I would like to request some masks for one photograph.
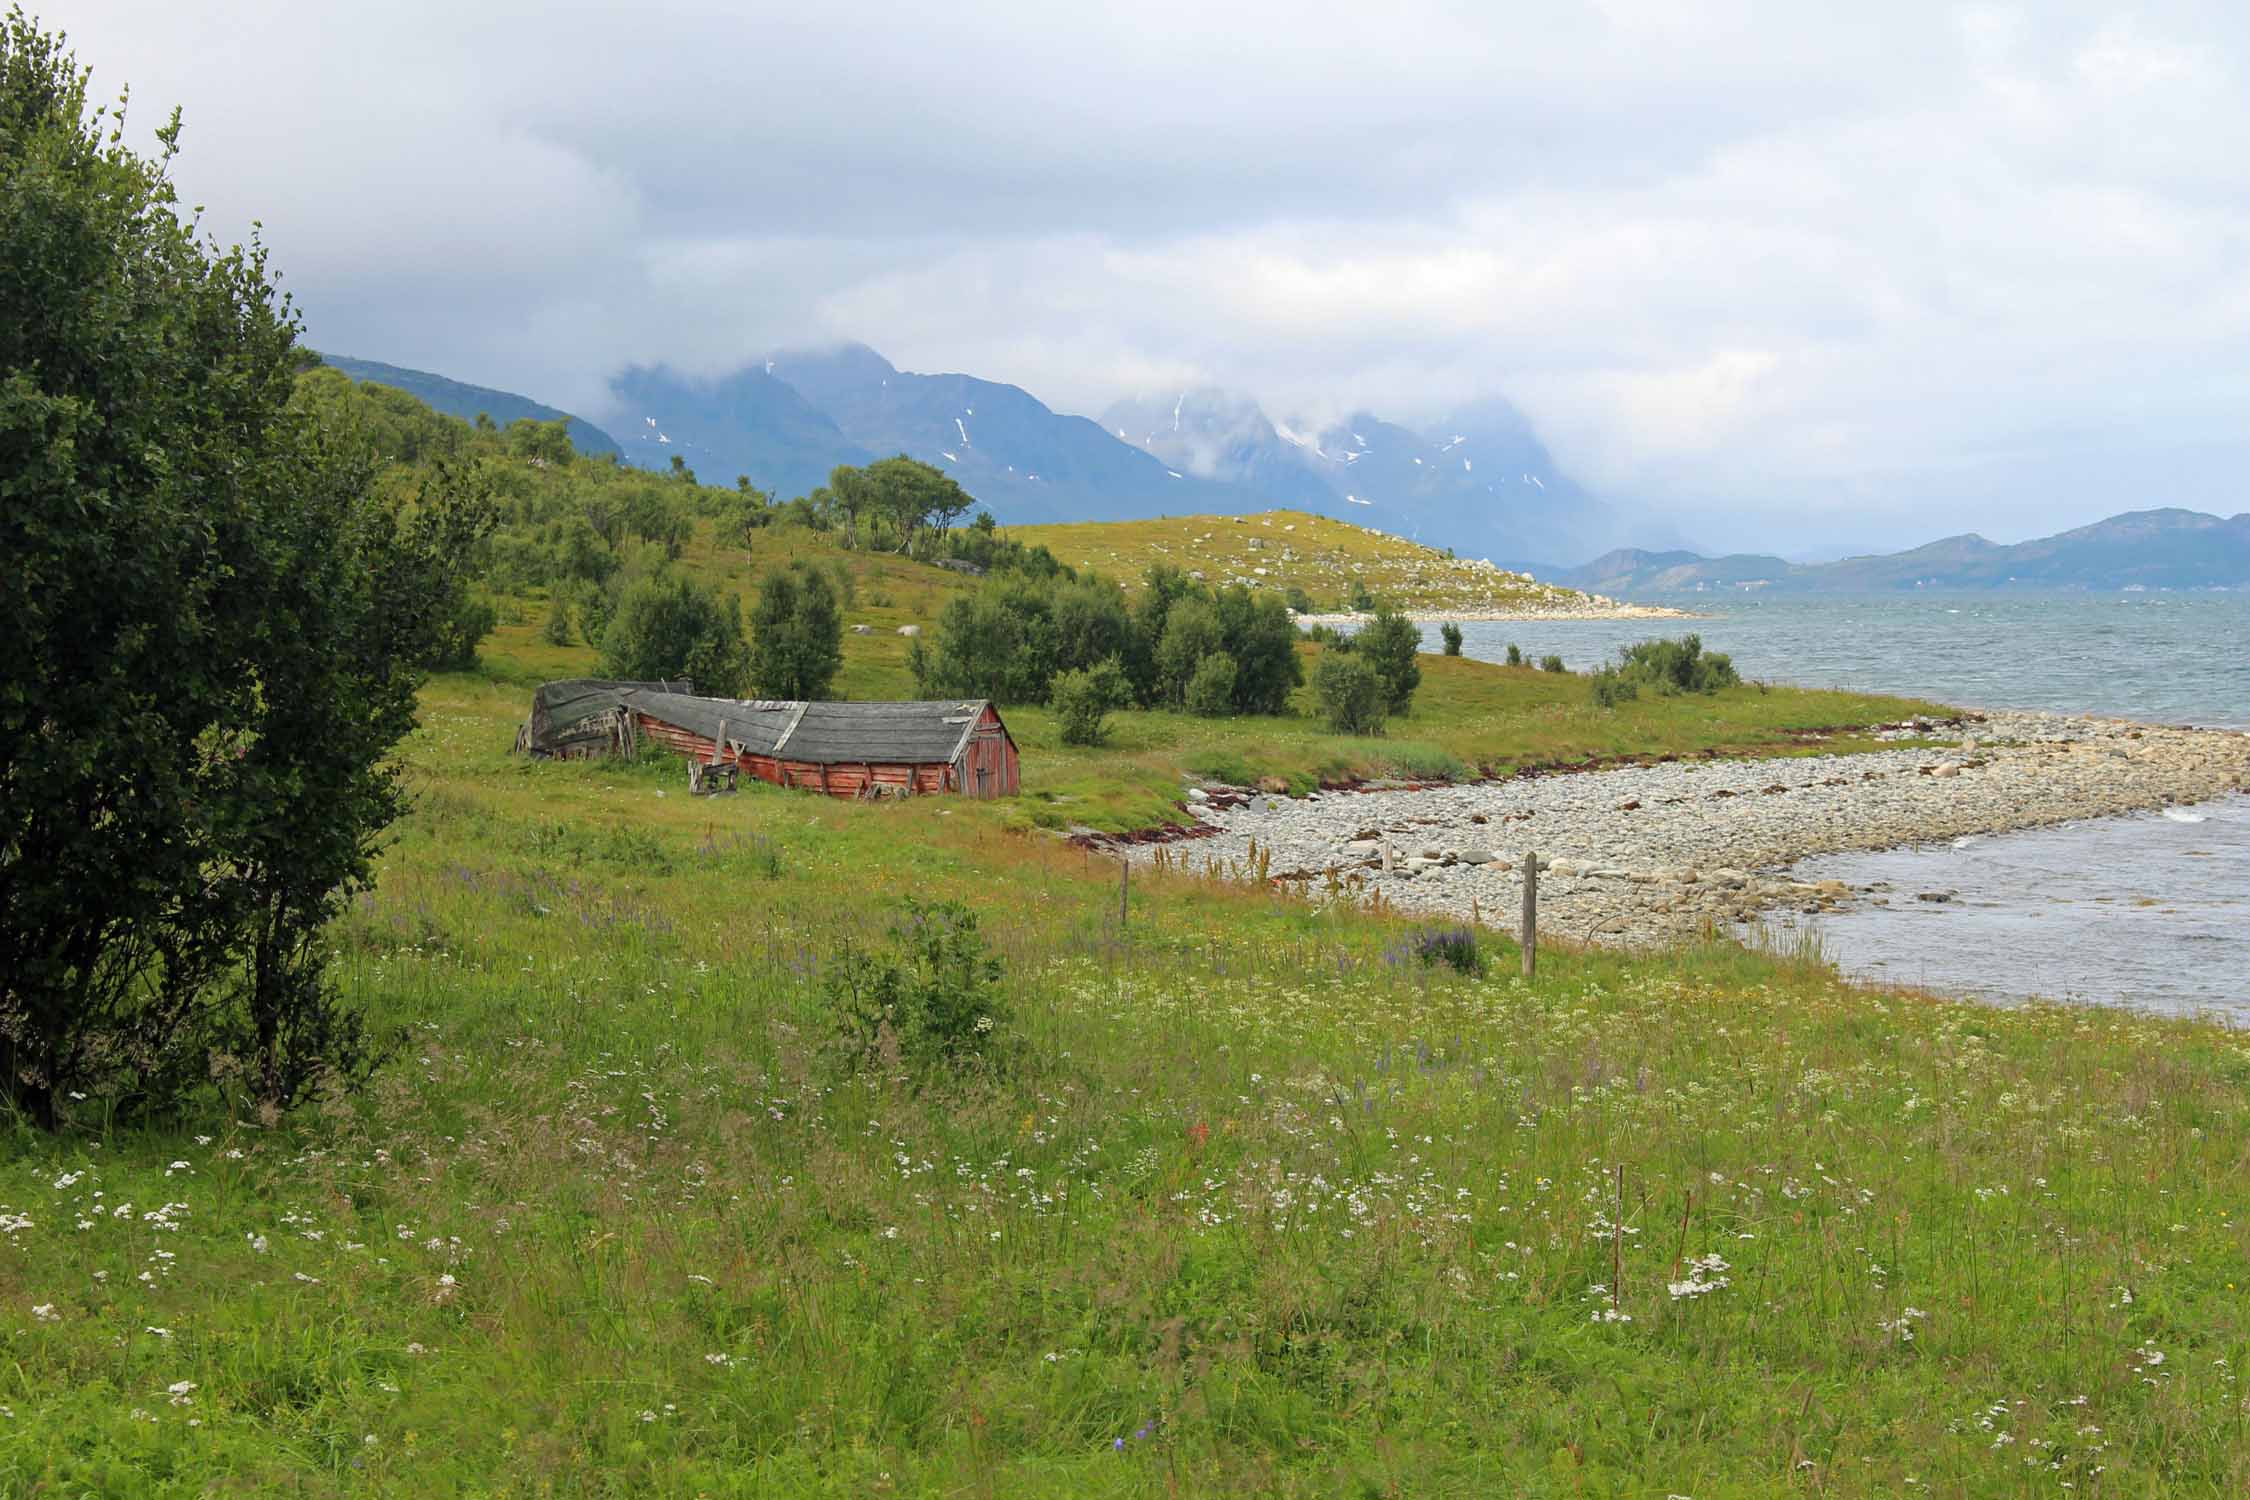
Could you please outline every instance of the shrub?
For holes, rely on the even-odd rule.
[[[1220,592],[1216,600],[1223,650],[1234,661],[1235,671],[1231,691],[1231,709],[1245,714],[1278,714],[1286,712],[1291,691],[1303,682],[1303,667],[1295,649],[1296,632],[1284,602],[1270,594],[1260,595],[1238,585]]]
[[[1011,576],[949,601],[936,624],[934,648],[924,652],[918,640],[910,655],[921,691],[928,695],[986,697],[1002,703],[1045,702],[1055,668],[1055,635],[1052,625],[1052,597],[1043,584]]]
[[[1191,679],[1205,659],[1222,651],[1224,642],[1217,609],[1207,598],[1190,597],[1181,599],[1169,609],[1155,652],[1156,680],[1163,699],[1176,705],[1184,703]]]
[[[1324,653],[1314,676],[1314,689],[1330,728],[1336,732],[1363,735],[1381,734],[1387,711],[1387,695],[1380,677],[1363,653],[1330,651]]]
[[[1479,976],[1484,972],[1485,962],[1476,932],[1468,926],[1421,929],[1406,940],[1405,953],[1425,967],[1445,966],[1467,976]]]
[[[1347,599],[1351,611],[1363,613],[1373,611],[1377,606],[1377,600],[1364,583],[1355,582],[1352,586]]]
[[[1421,677],[1417,659],[1421,638],[1419,627],[1387,603],[1378,606],[1371,621],[1356,634],[1353,654],[1367,660],[1383,687],[1387,715],[1407,714]]]
[[[743,638],[739,603],[683,576],[656,574],[639,579],[625,589],[601,637],[602,671],[611,678],[642,681],[690,678],[700,693],[732,698],[740,691],[748,671],[749,654]]]
[[[1714,693],[1741,682],[1727,654],[1703,652],[1699,636],[1691,633],[1678,639],[1655,638],[1637,643],[1620,651],[1619,672],[1666,695],[1683,692]]]
[[[1315,612],[1315,605],[1308,593],[1300,586],[1289,586],[1284,595],[1285,603],[1290,610],[1300,614],[1310,614]]]
[[[1524,657],[1519,645],[1511,642],[1506,648],[1505,661],[1507,666],[1516,667],[1524,666]]]
[[[1130,688],[1118,663],[1114,659],[1093,667],[1058,673],[1051,683],[1050,702],[1058,720],[1063,744],[1087,746],[1102,744],[1107,737],[1106,713],[1129,700]]]
[[[752,691],[761,698],[818,700],[826,698],[842,661],[843,619],[829,576],[800,561],[765,575],[752,616],[752,635],[747,654],[747,675]],[[732,696],[732,689],[701,688],[709,695]]]
[[[902,918],[890,927],[890,952],[877,955],[847,944],[821,977],[821,993],[833,1015],[847,1061],[855,1067],[874,1065],[891,1072],[901,1065],[920,1072],[1000,1065],[1006,1057],[1008,1013],[1000,987],[1004,966],[989,953],[970,909],[957,902],[925,903],[908,898]]]
[[[430,664],[440,671],[470,671],[478,665],[478,647],[495,627],[499,618],[493,603],[464,595],[456,599],[440,618],[435,656]]]
[[[1612,665],[1604,665],[1590,676],[1590,691],[1593,702],[1599,707],[1612,708],[1638,697],[1638,685],[1633,678]]]
[[[1562,673],[1567,670],[1562,657],[1558,654],[1549,654],[1541,659],[1539,666],[1542,671],[1552,673]]]
[[[1189,712],[1204,717],[1222,717],[1233,710],[1238,670],[1234,657],[1221,650],[1203,658],[1190,677],[1184,696],[1184,705]]]
[[[573,638],[568,600],[564,591],[558,587],[552,595],[548,612],[541,628],[541,636],[547,643],[560,647],[566,647],[572,644]]]
[[[1463,634],[1458,623],[1446,622],[1441,627],[1441,636],[1444,656],[1457,657],[1462,656]]]
[[[433,467],[410,508],[385,497],[371,446],[340,410],[294,401],[298,326],[260,247],[219,251],[179,209],[172,183],[178,124],[159,127],[153,161],[122,145],[123,119],[89,109],[86,74],[18,9],[0,18],[0,602],[0,1066],[0,1106],[43,1128],[61,1124],[74,1098],[88,1111],[167,1112],[223,1074],[276,1111],[322,1081],[359,1078],[374,1056],[365,1029],[328,983],[323,928],[359,887],[406,797],[392,752],[415,725],[416,692],[430,664],[474,647],[492,617],[467,609],[463,574],[496,520],[481,474]]]

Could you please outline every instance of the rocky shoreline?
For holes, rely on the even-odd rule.
[[[1320,898],[1382,901],[1400,911],[1513,927],[1521,898],[1520,862],[1529,849],[1541,858],[1540,902],[1542,935],[1611,946],[1650,947],[1773,912],[1833,910],[1859,900],[1914,899],[1916,895],[1794,880],[1787,867],[1814,855],[1880,849],[2161,808],[2250,789],[2250,734],[2038,713],[1997,713],[1965,719],[1957,730],[1905,727],[1888,735],[1899,740],[1959,735],[1958,743],[1837,756],[1676,762],[1432,788],[1335,791],[1302,798],[1189,794],[1199,836],[1187,844],[1122,847],[1128,859],[1262,877]]]

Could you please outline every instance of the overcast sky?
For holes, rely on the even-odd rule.
[[[636,360],[717,372],[790,342],[863,338],[903,366],[1015,381],[1059,409],[1096,413],[1117,396],[1214,382],[1301,417],[1366,405],[1395,420],[1430,420],[1474,396],[1504,394],[1530,414],[1565,469],[1717,546],[1905,545],[1968,528],[2008,541],[2148,505],[2241,511],[2250,457],[2250,13],[2237,4],[1973,5],[1637,0],[1577,4],[1267,3],[634,4],[192,3],[49,4],[105,96],[130,82],[141,137],[177,102],[187,119],[179,182],[228,236],[259,218],[318,347],[426,368],[603,416],[607,375]]]

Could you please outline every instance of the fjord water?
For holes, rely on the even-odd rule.
[[[2001,1000],[2036,996],[2250,1020],[2250,797],[2238,796],[2188,809],[1806,862],[1803,878],[1891,884],[1889,902],[1808,921],[1845,973]],[[1583,671],[1635,640],[1694,631],[1752,679],[1903,694],[1966,707],[2039,709],[2208,726],[2250,727],[2250,593],[2202,594],[1916,595],[1812,599],[1684,597],[1668,601],[1705,619],[1464,624],[1465,653],[1499,661],[1512,641],[1532,660],[1553,652]],[[1924,891],[1950,895],[1944,903],[1918,901]]]
[[[1624,645],[1653,636],[1698,632],[1708,649],[1729,652],[1745,677],[1809,687],[1836,687],[1916,696],[1969,707],[2089,712],[2155,722],[2250,727],[2250,594],[1916,594],[1809,599],[1687,595],[1660,601],[1707,617],[1692,619],[1464,623],[1464,653],[1499,661],[1512,641],[1532,660],[1555,652],[1575,671],[1598,665]],[[1426,649],[1437,650],[1435,625],[1426,628]]]

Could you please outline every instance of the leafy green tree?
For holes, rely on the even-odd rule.
[[[833,582],[817,568],[801,561],[765,574],[752,615],[749,675],[753,693],[763,698],[819,700],[827,698],[842,661],[843,620]]]
[[[1184,705],[1188,711],[1202,717],[1220,717],[1232,712],[1235,702],[1237,665],[1233,657],[1223,650],[1203,657],[1189,677],[1183,697]]]
[[[641,681],[691,679],[698,693],[724,697],[736,696],[751,668],[737,600],[683,576],[660,573],[639,578],[624,589],[601,634],[602,672],[610,678]]]
[[[1418,626],[1385,601],[1376,605],[1372,619],[1355,634],[1353,654],[1368,662],[1383,687],[1387,715],[1406,715],[1422,676],[1416,659],[1422,638]]]
[[[936,696],[988,697],[1002,703],[1034,703],[1046,701],[1056,666],[1052,594],[1043,584],[1019,578],[1004,578],[949,602],[936,625],[935,649],[917,658],[923,666],[916,676],[922,692]]]
[[[1130,688],[1118,663],[1113,660],[1088,668],[1060,672],[1051,680],[1050,702],[1057,719],[1061,741],[1067,745],[1091,746],[1104,743],[1107,733],[1106,714],[1130,701]]]
[[[566,647],[572,644],[574,638],[572,630],[568,594],[558,587],[552,595],[548,612],[542,625],[541,636],[547,643],[560,647]]]
[[[1163,633],[1155,651],[1156,673],[1164,700],[1175,705],[1184,704],[1189,683],[1204,659],[1222,652],[1225,642],[1218,611],[1207,598],[1189,597],[1176,602],[1166,614]]]
[[[1297,632],[1285,603],[1276,596],[1237,586],[1221,591],[1215,602],[1225,651],[1236,663],[1232,706],[1235,711],[1250,714],[1279,714],[1287,711],[1290,693],[1304,681],[1302,664],[1296,653]]]
[[[873,495],[873,506],[886,520],[899,540],[896,552],[908,552],[924,531],[943,532],[976,504],[955,480],[938,468],[902,454],[870,464],[864,472]]]
[[[1462,655],[1464,636],[1458,623],[1446,622],[1441,627],[1441,637],[1443,645],[1443,654],[1450,657],[1458,657]]]
[[[274,289],[262,246],[208,251],[179,215],[169,171],[180,134],[177,114],[159,132],[155,161],[122,147],[123,111],[89,110],[86,73],[17,10],[0,23],[0,733],[0,1096],[34,1123],[57,1125],[73,1095],[122,1109],[161,1109],[217,1076],[279,1109],[320,1078],[356,1078],[372,1057],[364,1028],[328,987],[320,931],[341,900],[368,878],[374,845],[401,805],[389,753],[413,723],[415,689],[466,595],[462,573],[494,519],[488,502],[442,470],[402,504],[379,494],[371,442],[326,411],[293,402],[300,359],[295,313]]]
[[[1314,691],[1329,727],[1336,732],[1359,735],[1381,734],[1386,717],[1387,696],[1383,681],[1363,653],[1330,651],[1324,653],[1314,674]]]
[[[1051,626],[1055,663],[1059,670],[1085,669],[1104,662],[1121,662],[1133,646],[1133,621],[1121,589],[1112,581],[1093,575],[1083,578],[1056,582],[1052,588]]]

